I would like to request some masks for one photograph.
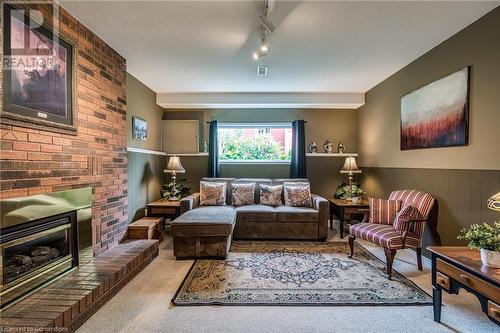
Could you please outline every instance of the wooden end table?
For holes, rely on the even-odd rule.
[[[364,210],[369,209],[368,200],[363,199],[357,203],[341,199],[331,198],[333,199],[329,199],[330,207],[330,229],[333,229],[333,215],[338,216],[340,223],[340,238],[344,238],[344,221],[351,221],[353,216],[358,215],[364,214]]]
[[[175,201],[171,201],[166,199],[162,199],[146,204],[147,212],[147,217],[163,217],[165,220],[168,219],[171,221],[179,216],[180,216],[180,200]]]
[[[483,311],[488,317],[492,321],[500,326],[500,269],[495,269],[482,265],[479,252],[478,250],[465,247],[437,246],[431,246],[426,248],[431,252],[432,268],[433,301],[434,313],[434,321],[441,322],[442,289],[451,294],[458,294],[459,289],[462,288],[474,294],[479,300]]]

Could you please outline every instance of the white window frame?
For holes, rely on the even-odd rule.
[[[227,123],[218,123],[218,129],[229,128],[236,128],[240,129],[249,128],[292,128],[292,122],[271,122],[245,123],[247,122],[235,123],[229,122]],[[256,164],[260,165],[271,164],[276,164],[287,165],[291,163],[291,160],[223,160],[219,158],[219,164]]]

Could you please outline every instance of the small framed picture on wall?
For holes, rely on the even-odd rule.
[[[147,141],[147,124],[146,120],[136,117],[132,117],[132,135],[134,139],[138,139],[140,140]]]

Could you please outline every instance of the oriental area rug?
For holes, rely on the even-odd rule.
[[[385,263],[380,260],[361,246],[356,243],[355,254],[352,259],[348,258],[349,249],[346,243],[234,241],[226,260],[204,259],[196,260],[172,300],[173,304],[180,306],[207,305],[287,305],[314,306],[323,305],[327,306],[346,305],[432,305],[432,298],[412,282],[393,270],[392,280],[388,280],[385,271]]]

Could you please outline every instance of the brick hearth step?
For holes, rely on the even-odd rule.
[[[48,285],[10,307],[0,312],[1,320],[0,327],[2,331],[14,331],[16,327],[23,327],[23,330],[41,332],[45,328],[53,333],[54,327],[65,328],[65,332],[73,332],[155,258],[158,254],[158,240],[128,240],[97,256],[75,270]]]

